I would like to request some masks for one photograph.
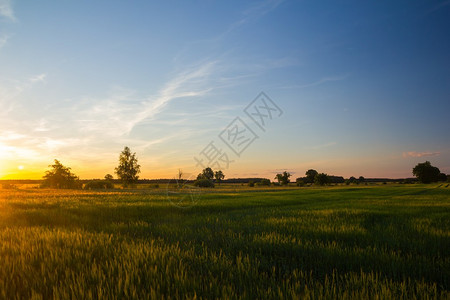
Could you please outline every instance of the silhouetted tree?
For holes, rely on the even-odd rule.
[[[363,182],[365,182],[365,178],[362,176],[361,175],[358,179],[358,181],[362,183]]]
[[[197,179],[194,183],[195,186],[207,188],[213,188],[215,185],[213,181],[209,179],[203,178],[199,178],[201,179]]]
[[[313,183],[315,178],[315,177],[318,173],[317,171],[313,169],[308,169],[310,170],[306,171],[305,176],[306,174],[306,181],[309,183]]]
[[[124,150],[121,153],[119,157],[119,165],[115,168],[115,172],[120,180],[122,181],[123,186],[127,186],[134,183],[138,181],[140,170],[140,165],[138,164],[138,160],[135,153],[131,153],[130,148],[124,146]]]
[[[221,170],[217,171],[214,174],[214,176],[216,180],[219,184],[219,186],[221,182],[225,177],[225,176]]]
[[[329,183],[329,178],[327,174],[323,173],[318,173],[315,177],[314,179],[314,183],[321,186],[325,185]]]
[[[261,179],[259,183],[261,186],[270,186],[271,182],[269,179]]]
[[[51,169],[47,171],[43,177],[44,180],[40,187],[47,187],[61,189],[66,189],[81,188],[81,184],[78,177],[70,171],[71,169],[70,167],[66,167],[59,162],[56,158],[53,165],[48,165]]]
[[[178,169],[178,181],[182,181],[183,179],[182,178],[184,174],[185,173],[181,170],[183,169]]]
[[[306,177],[300,177],[296,179],[296,185],[301,187],[305,185],[307,182],[308,181]]]
[[[274,179],[278,181],[278,185],[280,185],[282,181],[282,175],[283,174],[280,173],[276,174],[276,175]]]
[[[213,181],[213,179],[215,175],[214,171],[209,167],[206,168],[202,170],[202,173],[198,174],[197,179],[194,183],[194,185],[201,187],[214,187],[215,185]]]
[[[110,174],[106,174],[104,178],[106,181],[112,181],[113,180],[113,176]]]
[[[91,180],[84,185],[84,189],[88,190],[101,189],[110,189],[114,188],[113,184],[111,181],[107,180]]]
[[[291,174],[286,171],[284,171],[281,175],[280,173],[275,176],[275,178],[281,186],[282,185],[287,185],[290,181]]]
[[[438,181],[443,182],[445,182],[447,179],[447,175],[444,173],[440,173],[438,176]]]
[[[184,181],[183,177],[184,173],[182,170],[183,169],[178,169],[178,172],[176,180],[176,184],[178,188],[182,188],[183,186]]]
[[[197,180],[201,179],[205,179],[212,180],[214,177],[214,172],[210,167],[206,167],[208,168],[203,169],[202,173],[201,173],[197,176]]]
[[[436,167],[432,166],[430,162],[426,161],[427,162],[417,164],[413,169],[413,175],[417,177],[422,183],[426,183],[437,182],[439,179],[440,170]]]
[[[344,183],[345,181],[345,180],[342,176],[338,176],[328,175],[330,183]]]

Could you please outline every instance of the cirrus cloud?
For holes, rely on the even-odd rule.
[[[440,152],[420,152],[410,151],[408,152],[403,152],[403,157],[422,157],[433,156],[437,156],[441,154]]]
[[[13,9],[12,8],[11,1],[9,0],[0,0],[0,17],[3,17],[12,21],[16,21],[16,20]]]

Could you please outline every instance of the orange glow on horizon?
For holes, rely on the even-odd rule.
[[[0,163],[0,180],[41,180],[48,168],[49,163],[23,164],[18,164],[14,162]],[[345,169],[341,166],[334,167],[328,166],[325,170],[325,167],[318,164],[313,168],[319,171],[329,173],[330,175],[341,176],[345,178],[352,176],[363,176],[367,178],[404,178],[413,176],[402,171],[386,173],[384,169],[369,165],[366,166],[366,174],[361,174],[355,169]],[[63,162],[65,166],[69,166],[74,174],[80,177],[80,179],[102,179],[106,174],[110,174],[117,178],[114,172],[114,166],[104,165],[91,166],[87,165],[79,165]],[[227,170],[223,170],[227,179],[234,178],[252,178],[256,177],[267,178],[273,181],[276,171],[256,167],[249,164],[244,164],[240,167]],[[159,165],[159,167],[152,167],[141,166],[142,173],[140,175],[140,179],[166,179],[175,178],[177,175],[178,168],[166,167]],[[305,170],[311,167],[297,166],[286,170],[292,174],[291,181],[294,182],[297,177],[303,177]],[[187,174],[193,172],[191,175],[196,176],[201,170],[190,170],[187,168],[180,168]],[[252,171],[250,174],[248,170]]]
[[[286,161],[278,161],[262,163],[267,157],[256,154],[250,159],[242,159],[228,169],[223,169],[226,179],[233,178],[266,178],[273,180],[277,172],[287,171],[292,174],[291,181],[295,182],[296,177],[303,177],[306,171],[311,168],[330,175],[341,176],[345,178],[363,176],[367,178],[403,178],[412,177],[411,168],[417,162],[407,158],[394,156],[381,160],[375,156],[353,157],[342,157],[331,159],[308,159],[286,158]],[[64,152],[47,153],[35,151],[28,149],[0,143],[0,152],[2,156],[0,163],[0,180],[28,179],[40,181],[56,157],[65,166],[70,167],[73,173],[81,179],[102,179],[106,174],[110,174],[117,178],[114,169],[117,165],[117,155],[113,154],[97,158],[93,156],[83,156],[84,153],[73,153],[61,154]],[[170,158],[152,158],[150,154],[146,156],[137,154],[142,171],[139,175],[141,179],[166,179],[175,178],[178,173],[178,169],[182,169],[184,173],[195,177],[202,171],[196,167],[189,157],[175,161]],[[395,169],[391,168],[394,162],[400,165]],[[286,167],[281,170],[280,166]],[[440,171],[446,172],[445,168]]]
[[[35,170],[26,168],[20,169],[18,167],[11,169],[1,169],[0,172],[0,180],[6,180],[19,179],[17,180],[26,179],[42,179],[42,177],[45,171],[39,170]]]

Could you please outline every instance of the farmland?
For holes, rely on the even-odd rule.
[[[181,208],[168,201],[164,187],[129,190],[96,191],[50,190],[27,188],[0,190],[0,299],[24,298],[47,299],[71,298],[76,299],[124,298],[145,299],[172,298],[253,298],[268,299],[291,298],[423,298],[440,299],[449,297],[450,269],[450,188],[448,184],[420,185],[388,185],[374,186],[338,186],[317,188],[311,187],[300,188],[221,186],[203,192],[194,206]]]

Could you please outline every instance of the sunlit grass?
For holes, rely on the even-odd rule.
[[[450,189],[444,186],[402,185],[382,186],[339,186],[323,188],[266,188],[262,191],[241,186],[224,186],[203,194],[194,207],[183,209],[173,206],[168,200],[164,188],[100,192],[85,191],[24,189],[0,190],[0,299],[24,298],[125,298],[144,299],[167,298],[251,298],[268,299],[291,298],[392,298],[412,299],[417,298],[449,298],[450,262]]]

